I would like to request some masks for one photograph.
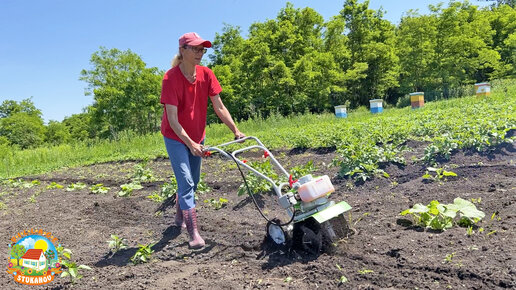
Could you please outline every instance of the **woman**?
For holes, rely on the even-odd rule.
[[[172,68],[165,73],[162,84],[161,102],[164,106],[164,112],[161,127],[161,131],[164,137],[166,147],[178,185],[175,222],[177,226],[186,227],[190,237],[189,246],[193,248],[201,248],[206,244],[198,232],[194,193],[200,180],[201,158],[203,154],[203,146],[205,135],[206,120],[208,101],[208,96],[211,100],[215,112],[222,122],[227,125],[237,139],[245,137],[237,128],[229,112],[224,105],[219,95],[222,90],[216,77],[210,69],[199,65],[203,56],[207,49],[212,46],[211,42],[203,39],[195,32],[185,34],[179,38],[179,52],[172,62]]]

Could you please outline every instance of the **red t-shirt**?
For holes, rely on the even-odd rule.
[[[166,137],[184,143],[175,133],[170,126],[166,112],[165,104],[177,106],[178,110],[178,121],[193,141],[199,143],[204,139],[207,115],[208,97],[217,95],[222,91],[221,87],[213,72],[209,68],[202,66],[196,66],[196,79],[194,83],[190,83],[182,73],[178,65],[165,73],[162,83],[161,102],[164,106],[164,111],[161,126],[161,132]]]

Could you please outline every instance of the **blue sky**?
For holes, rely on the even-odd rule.
[[[197,31],[204,39],[213,40],[215,33],[222,31],[224,23],[239,26],[245,34],[251,24],[275,18],[280,9],[284,7],[287,1],[273,0],[248,1],[242,0],[211,0],[181,1],[149,0],[145,1],[127,0],[93,0],[81,1],[59,0],[0,0],[0,103],[7,99],[19,101],[31,97],[37,108],[41,110],[45,121],[53,120],[62,121],[64,117],[81,112],[84,107],[93,103],[93,97],[83,95],[87,84],[78,80],[81,70],[90,68],[89,59],[101,46],[123,50],[130,49],[142,57],[149,67],[157,67],[164,70],[169,68],[170,61],[177,50],[177,40],[184,32]],[[403,13],[410,9],[418,9],[421,14],[428,14],[428,5],[447,1],[419,0],[370,0],[370,8],[375,10],[381,7],[386,11],[385,18],[394,23],[398,23]],[[342,8],[344,1],[324,0],[291,0],[296,8],[311,7],[319,13],[327,20],[338,13]],[[469,1],[475,5],[486,6],[488,1]]]

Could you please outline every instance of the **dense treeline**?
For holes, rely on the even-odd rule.
[[[415,91],[424,91],[446,98],[462,86],[493,79],[516,76],[516,11],[512,6],[502,5],[481,9],[467,2],[450,2],[448,8],[442,5],[430,6],[430,15],[420,15],[414,11],[407,11],[397,27],[383,18],[383,10],[376,11],[368,8],[368,1],[361,3],[355,0],[347,0],[339,14],[326,22],[317,12],[310,8],[298,9],[289,4],[279,12],[277,18],[263,23],[255,23],[250,27],[248,39],[244,39],[238,27],[226,25],[222,33],[215,37],[212,67],[225,89],[221,94],[236,118],[248,118],[256,114],[265,116],[277,111],[283,115],[306,111],[317,112],[332,110],[334,105],[349,103],[352,108],[368,104],[368,100],[380,97],[395,105],[400,97]]]
[[[461,88],[480,82],[500,78],[516,78],[516,12],[514,0],[500,0],[488,8],[479,9],[468,2],[451,1],[446,8],[443,4],[429,6],[431,14],[421,15],[409,9],[396,26],[384,18],[384,11],[369,9],[369,1],[346,0],[341,11],[327,21],[312,8],[296,8],[290,3],[280,10],[276,18],[250,25],[246,39],[239,27],[227,25],[215,36],[212,54],[205,61],[215,72],[223,88],[222,96],[226,105],[236,119],[240,120],[255,117],[266,117],[273,113],[287,115],[309,111],[315,113],[331,111],[335,105],[346,104],[351,108],[367,105],[370,98],[381,98],[392,104],[402,104],[408,93],[423,90],[428,98],[446,98],[461,94]],[[88,84],[86,93],[93,96],[93,104],[85,109],[84,113],[72,115],[61,122],[52,121],[44,125],[39,111],[30,99],[19,102],[5,100],[0,107],[0,146],[12,145],[24,148],[95,138],[116,138],[119,133],[127,130],[142,134],[158,131],[162,110],[159,99],[163,71],[156,68],[148,68],[139,55],[129,51],[101,48],[90,58],[91,68],[82,71],[80,78]],[[210,111],[209,123],[217,119]]]

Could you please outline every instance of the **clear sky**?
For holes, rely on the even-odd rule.
[[[62,121],[64,117],[80,112],[93,102],[93,97],[83,95],[87,84],[79,80],[80,70],[90,68],[89,59],[101,46],[123,50],[129,49],[142,57],[149,67],[157,67],[164,70],[169,68],[170,60],[177,51],[177,39],[185,32],[195,31],[205,39],[212,40],[217,32],[221,33],[224,23],[240,26],[245,37],[250,24],[276,18],[277,14],[287,1],[273,0],[203,0],[185,1],[163,0],[87,0],[83,1],[65,0],[0,0],[0,103],[7,99],[19,101],[31,97],[36,107],[42,111],[45,121],[53,120]],[[419,0],[370,0],[370,8],[375,10],[381,7],[386,11],[385,18],[397,25],[404,12],[410,9],[418,9],[421,14],[428,14],[428,5],[447,1]],[[290,0],[296,8],[312,7],[327,20],[339,13],[345,0]],[[491,3],[486,1],[469,1],[475,5],[484,6]]]

